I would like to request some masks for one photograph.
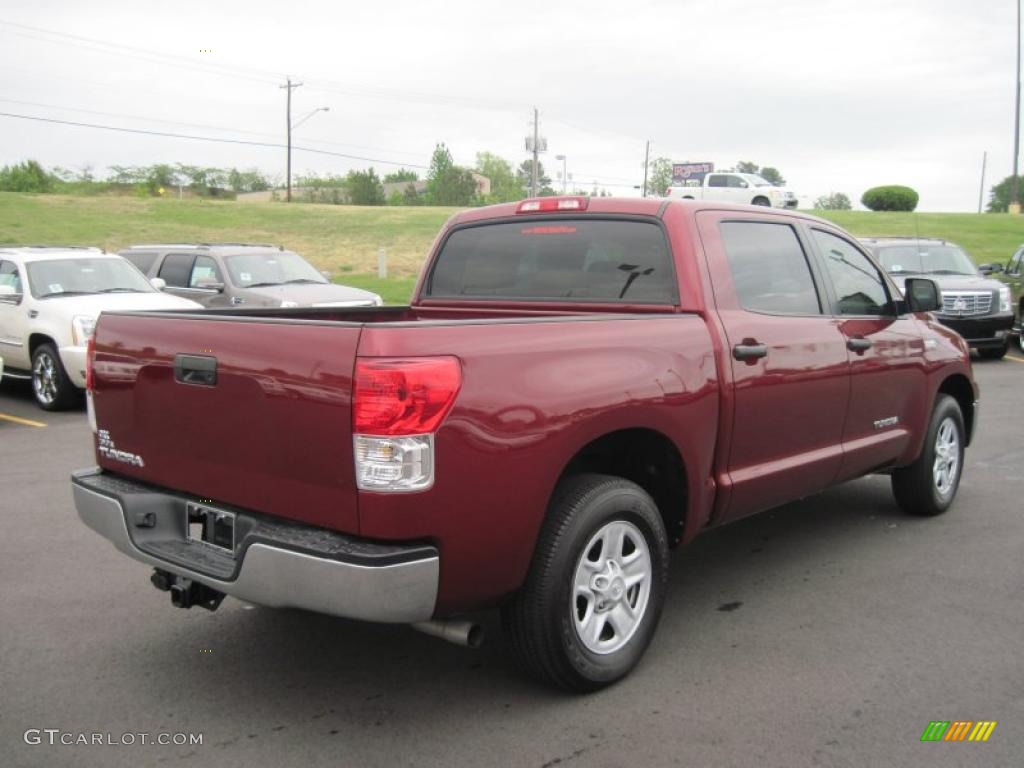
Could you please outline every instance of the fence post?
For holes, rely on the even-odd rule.
[[[386,247],[382,246],[378,250],[378,277],[381,279],[387,279],[387,258]]]

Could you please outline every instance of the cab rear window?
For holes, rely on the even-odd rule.
[[[671,258],[663,231],[657,224],[639,221],[545,218],[465,227],[450,234],[436,258],[425,296],[435,298],[489,299],[670,304],[677,303],[678,295]]]

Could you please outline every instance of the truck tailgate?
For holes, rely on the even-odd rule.
[[[352,453],[351,420],[352,373],[361,326],[354,323],[140,314],[103,314],[96,330],[93,398],[97,422],[98,463],[105,469],[221,503],[348,532],[358,533],[358,516]],[[216,365],[215,381],[203,372]]]

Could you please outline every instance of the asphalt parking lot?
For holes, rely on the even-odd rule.
[[[93,461],[84,411],[49,415],[35,408],[26,385],[0,383],[0,506],[6,531],[0,538],[0,765],[119,765],[552,766],[1019,766],[1024,737],[1024,499],[1023,360],[1017,353],[1002,362],[974,361],[983,402],[976,442],[969,450],[959,498],[952,511],[937,519],[911,519],[899,513],[884,477],[866,479],[707,534],[675,557],[668,604],[656,640],[639,668],[624,682],[595,696],[568,696],[543,688],[517,673],[506,656],[494,616],[487,619],[488,641],[480,651],[465,650],[401,627],[367,625],[308,614],[251,608],[228,599],[216,613],[178,610],[148,583],[148,568],[125,558],[78,521],[70,499],[68,473]],[[25,744],[28,729],[53,729],[72,734],[202,733],[201,746]],[[921,734],[931,720],[998,720],[988,743],[921,743]]]

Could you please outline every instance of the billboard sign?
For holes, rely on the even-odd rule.
[[[710,162],[704,162],[692,163],[688,162],[686,163],[677,163],[672,165],[672,184],[682,186],[698,185],[702,183],[705,176],[714,171],[714,164]]]

